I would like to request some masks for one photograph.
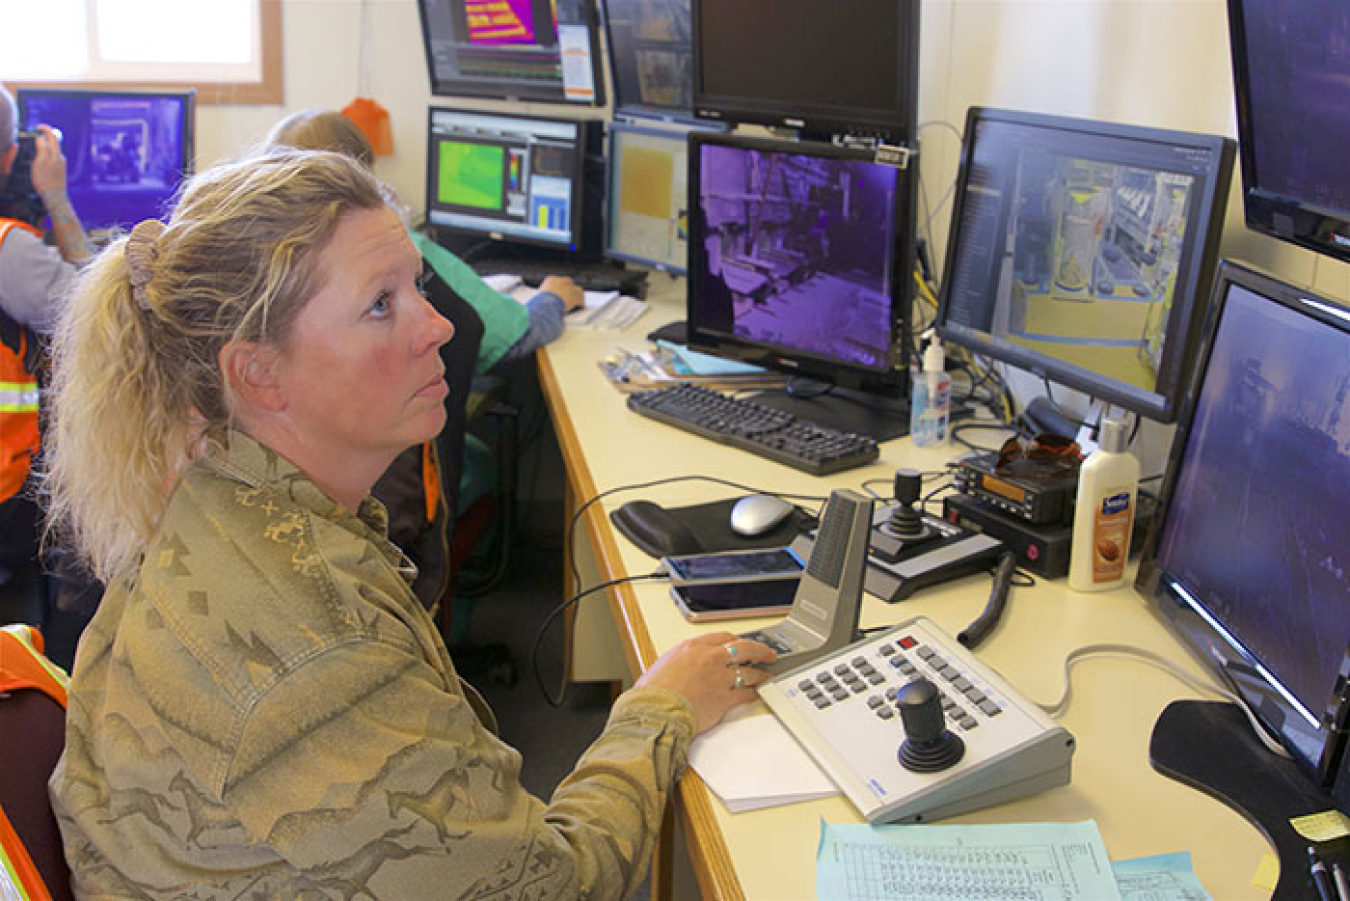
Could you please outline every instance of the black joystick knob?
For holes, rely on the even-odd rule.
[[[951,767],[963,757],[965,748],[963,740],[947,729],[939,690],[930,680],[920,678],[910,683],[898,693],[896,700],[906,736],[900,747],[898,755],[900,763],[908,770],[919,773],[933,773]]]
[[[892,511],[887,523],[888,530],[894,537],[904,540],[917,539],[926,536],[927,530],[920,513],[913,505],[918,500],[921,489],[921,473],[915,470],[901,469],[896,471],[894,482],[894,492],[897,503]]]

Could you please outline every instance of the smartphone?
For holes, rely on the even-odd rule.
[[[801,559],[789,546],[764,549],[663,557],[661,562],[673,585],[767,581],[799,576],[805,567]]]
[[[690,622],[703,622],[773,616],[784,616],[790,611],[801,577],[781,578],[768,581],[692,584],[671,586],[670,593],[680,611]]]

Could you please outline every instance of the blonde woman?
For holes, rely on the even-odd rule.
[[[490,711],[458,676],[429,616],[415,598],[370,487],[398,453],[441,429],[445,387],[438,350],[453,332],[417,290],[420,259],[381,187],[363,166],[335,153],[286,152],[223,165],[194,177],[168,223],[144,222],[105,250],[81,277],[56,334],[50,488],[55,530],[71,538],[109,588],[79,647],[70,693],[66,750],[50,787],[78,895],[94,897],[622,897],[641,882],[668,793],[684,770],[691,737],[755,694],[762,670],[741,664],[772,660],[770,649],[725,633],[694,638],[663,655],[617,702],[605,730],[547,804],[526,794],[518,783],[520,756],[494,736]]]

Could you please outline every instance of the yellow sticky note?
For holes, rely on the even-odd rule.
[[[1313,842],[1328,842],[1350,835],[1350,817],[1335,809],[1291,819],[1290,824],[1301,837]]]
[[[1251,880],[1251,885],[1262,890],[1272,892],[1277,884],[1279,875],[1279,863],[1277,855],[1267,852],[1262,858]]]

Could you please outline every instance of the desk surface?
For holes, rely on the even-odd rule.
[[[1174,676],[1134,658],[1091,658],[1077,664],[1071,672],[1072,702],[1059,720],[1078,740],[1070,784],[1029,798],[976,811],[947,822],[990,823],[1096,820],[1112,860],[1189,850],[1202,885],[1217,899],[1266,897],[1250,881],[1269,846],[1257,830],[1224,804],[1153,772],[1147,761],[1148,740],[1156,717],[1171,699],[1197,696]],[[653,275],[652,310],[626,331],[570,331],[540,354],[541,381],[557,430],[573,498],[582,503],[603,492],[676,476],[709,475],[772,492],[825,496],[832,488],[866,488],[888,497],[895,468],[941,469],[958,448],[917,449],[906,438],[882,444],[880,460],[868,467],[819,479],[635,415],[601,373],[596,361],[617,347],[642,348],[646,332],[683,314],[682,282]],[[843,796],[732,815],[691,770],[680,787],[680,807],[689,853],[705,897],[776,899],[813,897],[820,818],[836,824],[862,821]],[[1158,652],[1199,676],[1204,673],[1130,587],[1098,594],[1077,594],[1061,579],[1012,590],[1004,620],[977,653],[1033,702],[1053,703],[1064,691],[1064,659],[1074,649],[1098,642],[1124,643]],[[635,672],[683,638],[724,627],[690,624],[678,613],[663,582],[638,582],[611,591],[609,602],[630,669]],[[656,562],[612,529],[607,513],[628,501],[643,497],[671,507],[734,496],[737,491],[703,481],[685,481],[611,494],[589,507],[583,521],[604,578],[651,573]],[[989,577],[981,574],[922,591],[903,604],[891,605],[867,595],[862,613],[862,627],[882,626],[922,613],[954,635],[978,614],[988,598]],[[730,625],[744,632],[772,621],[743,620]],[[603,603],[593,595],[581,603]]]

